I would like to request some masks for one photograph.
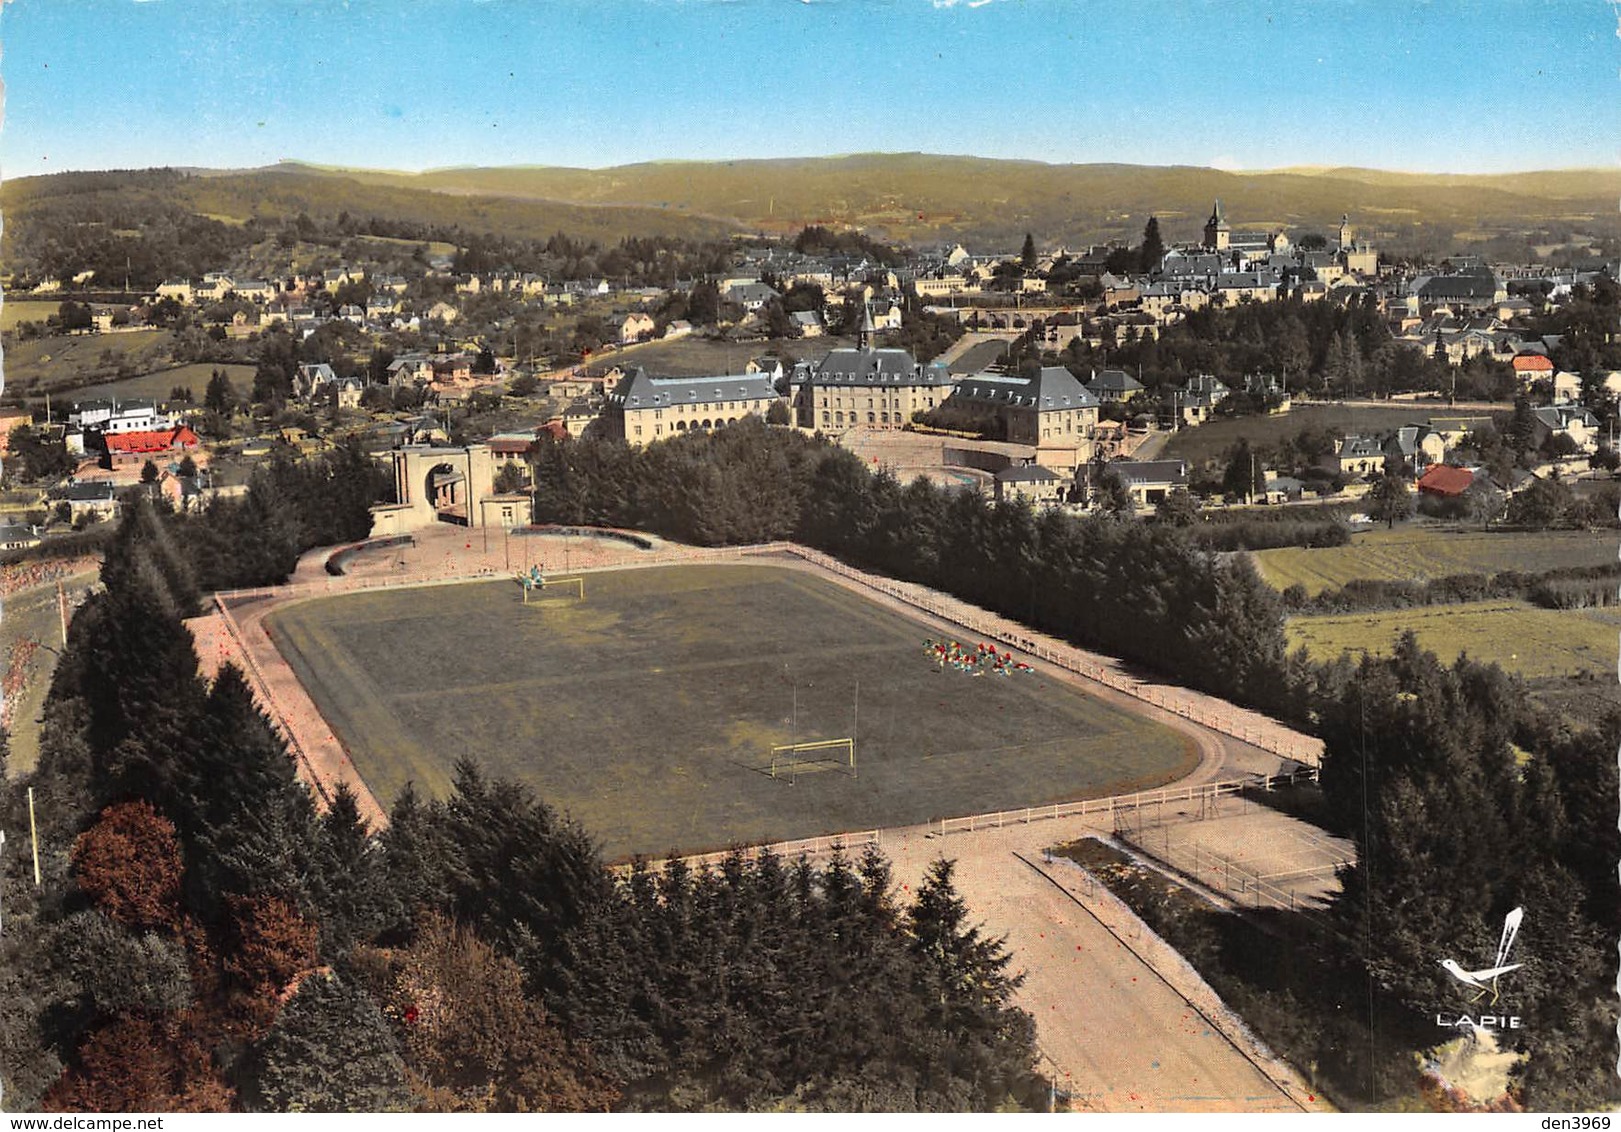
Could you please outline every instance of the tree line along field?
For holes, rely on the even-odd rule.
[[[1549,610],[1518,601],[1486,601],[1382,611],[1302,616],[1290,619],[1285,630],[1290,650],[1304,645],[1315,661],[1331,661],[1347,650],[1355,658],[1367,653],[1389,655],[1400,632],[1413,630],[1421,647],[1433,652],[1448,665],[1461,653],[1528,678],[1571,677],[1584,673],[1614,674],[1621,609]]]
[[[717,565],[628,570],[587,576],[587,599],[547,596],[525,607],[512,580],[317,599],[290,606],[270,616],[266,625],[381,804],[390,805],[409,781],[430,794],[445,795],[456,759],[475,755],[490,776],[518,779],[582,823],[611,859],[917,823],[933,818],[1153,787],[1186,773],[1197,757],[1185,737],[1041,674],[975,677],[938,666],[924,655],[926,628],[818,577],[781,567]],[[856,737],[857,775],[830,764],[789,781],[768,774],[772,744]]]
[[[1422,581],[1465,573],[1492,574],[1507,571],[1534,573],[1561,568],[1609,565],[1617,561],[1616,542],[1613,533],[1578,531],[1508,532],[1450,530],[1415,525],[1400,530],[1375,530],[1356,533],[1348,545],[1323,548],[1290,547],[1251,552],[1263,580],[1280,591],[1298,583],[1312,596],[1359,579]]]

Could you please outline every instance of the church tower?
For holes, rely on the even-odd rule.
[[[1230,246],[1230,230],[1223,213],[1221,202],[1218,198],[1214,204],[1213,211],[1204,228],[1204,247],[1211,251],[1227,251]]]
[[[1340,251],[1350,251],[1353,245],[1354,232],[1348,218],[1348,214],[1342,214],[1338,235]]]
[[[876,348],[876,330],[870,302],[863,304],[864,311],[861,325],[858,332],[857,341],[857,349],[864,351],[869,351]]]

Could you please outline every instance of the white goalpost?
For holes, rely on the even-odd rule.
[[[792,785],[800,769],[832,769],[847,770],[851,778],[857,775],[855,744],[853,737],[774,745],[771,749],[770,775],[774,778],[786,775]]]
[[[525,581],[520,575],[520,580],[523,584],[523,604],[528,606],[532,595],[537,596],[546,591],[560,588],[565,591],[572,590],[577,594],[577,599],[583,601],[585,597],[585,580],[583,576],[557,577],[543,577],[537,582]]]

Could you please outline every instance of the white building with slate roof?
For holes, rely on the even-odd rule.
[[[638,446],[693,431],[709,431],[750,415],[764,417],[771,404],[780,400],[772,378],[766,374],[684,377],[654,377],[639,367],[630,370],[606,400],[604,416],[612,419],[630,445]]]
[[[1044,367],[1030,377],[986,372],[961,379],[952,402],[971,407],[992,409],[1006,423],[1007,441],[1047,448],[1062,448],[1090,451],[1096,435],[1100,401],[1064,367]]]
[[[831,350],[818,365],[802,367],[794,377],[800,387],[800,424],[823,430],[838,430],[860,424],[892,429],[902,428],[916,412],[931,410],[944,403],[953,390],[952,378],[946,366],[938,362],[920,366],[905,349],[858,347]]]

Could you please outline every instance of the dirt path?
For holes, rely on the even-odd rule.
[[[63,644],[56,586],[61,585],[71,611],[99,579],[99,565],[74,562],[75,573],[39,569],[45,564],[29,563],[34,569],[26,575],[14,566],[0,584],[4,597],[0,604],[0,667],[4,668],[4,717],[8,724],[7,775],[16,775],[33,771],[39,756],[40,718]]]
[[[1035,1018],[1043,1068],[1073,1097],[1076,1108],[1103,1111],[1207,1111],[1294,1112],[1328,1107],[1293,1069],[1263,1047],[1190,966],[1100,885],[1092,885],[1083,871],[1061,860],[1045,864],[1042,850],[1057,843],[1106,832],[1093,818],[1070,818],[942,836],[925,827],[882,831],[881,844],[904,902],[941,855],[955,861],[955,885],[986,935],[1004,936],[1025,979],[1016,1001]]]

